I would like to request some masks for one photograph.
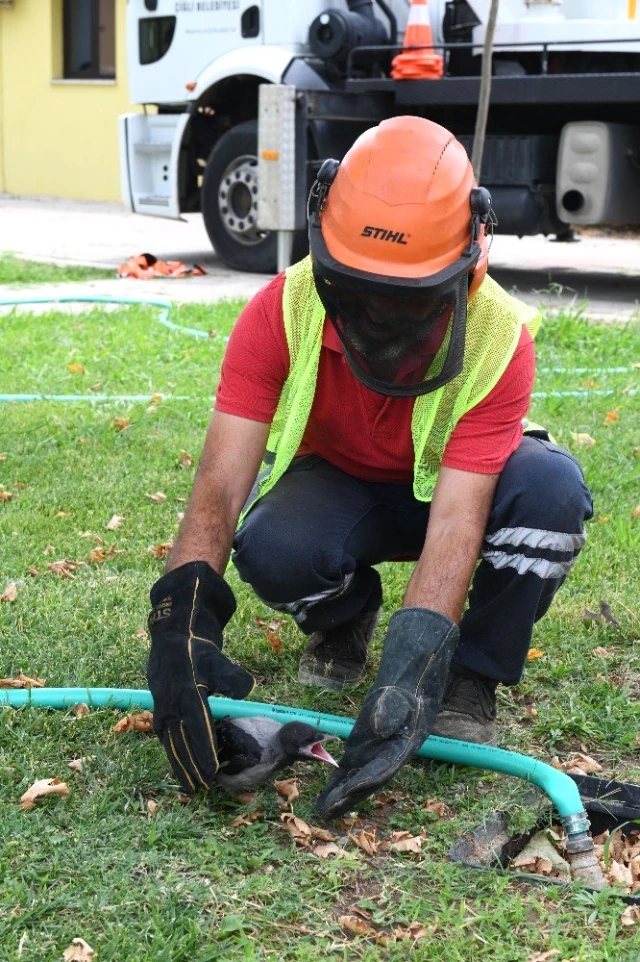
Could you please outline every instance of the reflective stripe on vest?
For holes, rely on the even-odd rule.
[[[479,403],[493,389],[508,366],[520,339],[522,325],[526,324],[533,337],[537,332],[541,319],[537,311],[512,297],[487,275],[469,305],[462,372],[438,390],[415,398],[412,419],[412,434],[415,452],[413,489],[416,499],[424,501],[431,500],[447,441],[460,418]],[[283,316],[291,366],[271,426],[264,460],[243,514],[276,483],[288,467],[300,446],[311,410],[315,393],[325,317],[325,312],[315,289],[310,258],[308,257],[287,269],[283,294]],[[446,339],[432,365],[431,372],[437,371],[445,361],[448,344]]]

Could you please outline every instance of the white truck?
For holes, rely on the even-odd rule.
[[[342,155],[361,131],[389,116],[405,113],[427,116],[454,131],[470,152],[478,102],[482,48],[491,0],[431,0],[428,8],[435,44],[444,55],[445,75],[439,80],[392,80],[390,62],[400,50],[410,8],[409,0],[129,0],[127,8],[128,66],[132,102],[145,105],[145,113],[120,117],[120,158],[123,199],[130,209],[141,214],[178,218],[185,212],[201,211],[210,240],[223,261],[235,269],[269,272],[277,267],[276,227],[293,232],[293,256],[304,252],[306,195],[321,160]],[[491,99],[481,182],[490,189],[501,233],[567,235],[571,225],[640,225],[640,1],[630,0],[501,0],[494,41]],[[290,197],[282,204],[261,205],[259,173],[270,158],[287,166]],[[271,84],[289,96],[266,107],[258,145],[259,91]],[[282,169],[269,185],[282,182]]]

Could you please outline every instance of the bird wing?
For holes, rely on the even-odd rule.
[[[232,719],[228,717],[222,719],[216,723],[215,728],[218,750],[218,759],[225,775],[236,775],[259,764],[263,753],[264,747],[252,731],[240,723],[246,719]]]

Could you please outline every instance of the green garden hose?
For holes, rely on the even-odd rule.
[[[430,735],[416,754],[421,757],[505,773],[535,784],[548,795],[560,816],[567,835],[567,850],[574,878],[586,881],[594,887],[602,887],[605,883],[595,858],[592,839],[588,834],[589,822],[576,785],[568,775],[532,758],[494,747]],[[65,709],[84,702],[92,708],[108,708],[124,710],[153,710],[153,700],[150,692],[144,690],[97,688],[34,688],[36,689],[0,691],[0,707],[27,707]],[[308,722],[324,732],[346,738],[354,725],[353,719],[291,707],[216,697],[208,699],[213,718],[267,716],[282,722],[293,721]]]
[[[489,746],[432,736],[424,742],[417,754],[422,757],[502,772],[534,783],[549,796],[562,818],[577,816],[584,811],[577,786],[567,774],[539,761],[520,754]],[[24,690],[0,691],[0,706],[64,709],[83,702],[94,708],[109,708],[125,710],[153,710],[153,700],[150,692],[145,690],[94,688],[35,688]],[[303,721],[315,726],[324,732],[346,738],[355,724],[352,719],[295,708],[257,702],[233,700],[220,697],[210,697],[209,705],[214,718],[235,717],[269,716],[281,721]]]

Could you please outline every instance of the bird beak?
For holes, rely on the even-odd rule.
[[[327,764],[335,767],[339,767],[338,762],[333,758],[331,754],[326,751],[321,742],[315,742],[308,750],[309,757],[319,760]]]

